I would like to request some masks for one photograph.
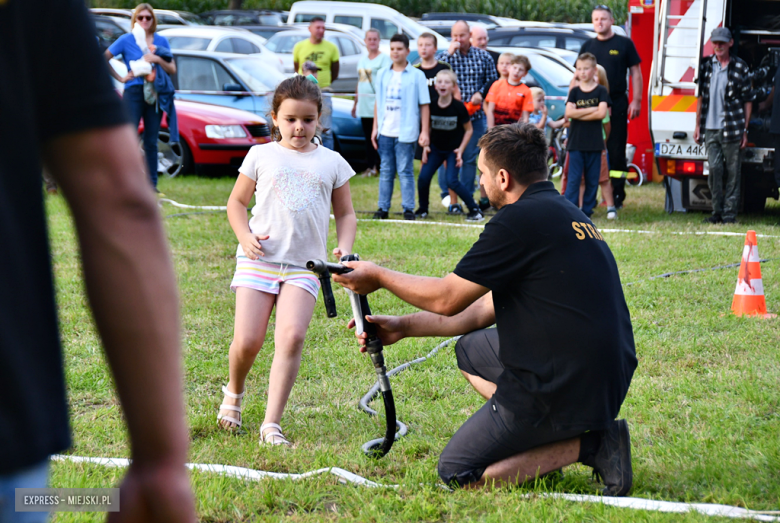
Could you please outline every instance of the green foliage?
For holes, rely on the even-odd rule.
[[[592,0],[518,0],[514,1],[500,0],[387,0],[382,3],[410,16],[419,16],[423,13],[432,11],[447,12],[482,13],[528,20],[571,23],[580,22],[589,22],[591,10],[596,3]],[[199,13],[216,9],[227,9],[228,0],[159,0],[151,3],[154,7],[162,9],[184,10]],[[288,9],[295,0],[244,0],[243,9]],[[91,0],[92,7],[131,8],[138,4],[138,0]],[[617,23],[625,23],[627,10],[625,1],[607,0],[603,3],[612,7]]]

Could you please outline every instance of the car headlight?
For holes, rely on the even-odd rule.
[[[243,127],[239,125],[207,125],[205,128],[206,134],[208,138],[216,139],[237,138],[245,138],[247,135]]]

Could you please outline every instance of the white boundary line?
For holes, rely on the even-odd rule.
[[[640,498],[623,498],[557,493],[544,493],[542,494],[527,494],[525,498],[540,497],[587,503],[599,503],[620,508],[676,513],[698,512],[705,515],[772,522],[780,521],[780,516],[775,512],[754,511],[732,506],[718,504],[659,501]],[[324,468],[298,474],[290,473],[278,473],[231,466],[212,464],[199,464],[187,463],[186,468],[250,481],[259,481],[264,479],[287,480],[300,480],[327,473],[332,474],[347,482],[371,488],[389,488],[398,489],[401,485],[386,485],[372,481],[337,467]],[[55,461],[69,461],[77,463],[88,463],[110,467],[128,467],[131,461],[124,458],[101,458],[61,455],[54,455],[51,459]]]
[[[624,233],[647,234],[688,235],[703,236],[701,235],[720,236],[731,236],[742,237],[746,233],[725,231],[660,231],[644,230],[622,229],[598,229],[603,233]],[[464,228],[484,228],[484,224],[472,224],[445,222],[422,220],[403,220],[387,219],[383,220],[363,219],[357,219],[358,222],[385,223],[412,225],[437,225],[449,227]],[[176,207],[186,209],[221,210],[226,210],[227,206],[199,206],[183,204],[177,202],[166,198],[161,198],[159,202],[168,203]],[[776,235],[756,234],[760,238],[780,238],[780,235]],[[334,219],[333,214],[330,219]]]

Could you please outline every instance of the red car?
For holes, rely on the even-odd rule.
[[[158,173],[173,177],[179,174],[202,173],[213,170],[223,170],[230,167],[238,169],[251,146],[271,142],[270,128],[264,119],[250,112],[221,106],[181,100],[174,100],[179,126],[180,140],[179,144],[170,144],[169,139],[167,117],[164,115],[158,142]],[[139,126],[139,134],[143,134],[143,119]]]

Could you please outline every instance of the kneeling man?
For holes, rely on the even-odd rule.
[[[591,467],[605,484],[604,495],[626,496],[632,484],[629,430],[625,420],[616,420],[637,364],[631,323],[614,257],[600,232],[582,212],[560,195],[547,179],[547,145],[543,133],[530,123],[493,127],[479,142],[481,183],[497,213],[450,275],[440,278],[406,275],[365,262],[346,263],[355,271],[333,279],[362,295],[383,288],[424,311],[402,317],[374,316],[368,320],[376,324],[385,346],[407,337],[464,335],[456,345],[458,366],[468,382],[488,401],[454,435],[440,457],[438,471],[445,483],[477,487],[491,482],[519,483],[579,461]]]

